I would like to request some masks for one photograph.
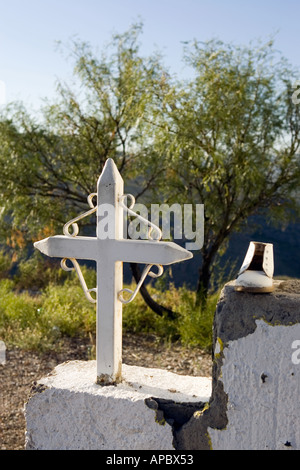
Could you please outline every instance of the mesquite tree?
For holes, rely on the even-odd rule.
[[[168,164],[168,193],[172,192],[172,200],[204,204],[205,211],[204,244],[201,250],[202,260],[199,270],[197,293],[198,303],[207,295],[214,261],[217,255],[226,249],[229,236],[234,232],[240,230],[251,215],[263,210],[266,216],[286,216],[288,208],[297,206],[299,182],[300,106],[295,106],[292,101],[293,85],[296,76],[282,57],[275,55],[272,42],[257,48],[241,48],[213,40],[204,44],[196,42],[186,50],[186,59],[193,70],[193,79],[174,89],[172,85],[165,84],[165,91],[157,102],[160,110],[151,124],[156,128],[156,146],[160,146]]]
[[[46,236],[40,229],[46,227],[47,235],[54,234],[68,219],[87,209],[86,196],[95,191],[95,182],[108,156],[114,159],[130,192],[141,202],[148,201],[155,203],[167,202],[204,204],[205,216],[204,239],[197,291],[198,304],[207,295],[215,257],[224,252],[231,233],[241,229],[247,218],[262,209],[267,214],[285,215],[287,207],[295,207],[299,177],[300,107],[292,102],[293,84],[298,77],[281,58],[277,58],[271,43],[259,48],[242,48],[213,41],[203,44],[196,42],[186,49],[186,60],[193,69],[192,78],[182,83],[167,73],[158,54],[145,58],[141,56],[138,40],[142,25],[135,25],[126,34],[113,36],[112,48],[107,48],[100,57],[85,43],[73,43],[71,55],[75,62],[74,75],[78,80],[76,88],[59,83],[57,99],[54,103],[46,103],[41,111],[42,119],[38,120],[19,105],[15,105],[3,114],[0,121],[0,194],[1,198],[0,235],[2,241],[12,238],[31,241]],[[166,312],[172,316],[172,310],[157,304],[143,286],[141,292],[148,304],[159,314]],[[133,276],[139,280],[138,266],[132,266]]]

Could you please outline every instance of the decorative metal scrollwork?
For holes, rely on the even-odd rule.
[[[153,278],[156,278],[162,275],[164,271],[162,265],[156,264],[149,264],[145,266],[140,279],[134,291],[130,289],[125,288],[118,292],[118,298],[122,303],[127,304],[134,300],[142,285],[145,279],[148,275]],[[148,236],[151,240],[159,242],[162,237],[162,231],[154,224],[132,210],[135,204],[135,199],[133,195],[127,194],[120,197],[119,202],[121,206],[125,210],[131,215],[137,218],[144,223],[149,226]],[[66,271],[71,271],[75,269],[87,300],[92,303],[96,303],[97,300],[91,295],[91,291],[97,293],[97,288],[88,289],[79,264],[75,258],[64,258],[61,262],[61,267]],[[98,193],[92,193],[86,198],[91,209],[80,215],[72,219],[64,225],[63,230],[64,235],[68,237],[75,237],[78,235],[79,231],[78,221],[93,214],[97,209],[97,205],[93,205],[93,199]],[[124,299],[123,295],[124,291],[130,294],[129,300]],[[130,203],[129,208],[124,202],[125,198],[130,198]],[[153,272],[152,269],[155,265],[159,269],[157,273]],[[73,264],[70,268],[67,264],[68,260]],[[153,232],[155,232],[157,236],[153,237]],[[72,227],[73,232],[68,231]]]
[[[125,194],[120,197],[120,204],[123,208],[125,210],[131,215],[138,218],[140,220],[144,223],[149,226],[148,237],[152,240],[156,241],[160,241],[162,237],[162,233],[160,229],[154,224],[132,210],[135,204],[135,199],[133,195],[129,194]],[[125,198],[130,198],[131,202],[129,208],[124,202]],[[153,238],[152,233],[153,230],[155,230],[157,234],[157,237]]]
[[[77,236],[79,232],[79,228],[77,222],[82,219],[91,215],[97,210],[97,206],[94,206],[93,201],[92,201],[95,196],[97,196],[97,193],[91,193],[87,198],[88,203],[91,208],[90,210],[72,219],[64,225],[63,230],[64,235],[73,237]],[[73,229],[73,233],[69,233],[69,228],[71,225]]]
[[[90,292],[97,292],[97,288],[88,289],[83,275],[80,266],[75,258],[65,258],[61,260],[61,266],[63,270],[67,271],[71,271],[75,269],[87,300],[92,303],[96,303],[97,300],[91,296]],[[73,264],[72,268],[67,266],[67,261],[69,261]]]
[[[162,266],[161,265],[146,265],[144,269],[141,278],[136,287],[134,291],[128,288],[125,288],[120,291],[119,291],[118,295],[119,299],[122,303],[127,304],[134,300],[134,299],[138,293],[144,281],[148,274],[151,278],[156,278],[162,275],[164,271]],[[126,292],[130,294],[130,298],[126,300],[126,299],[123,298],[123,292]],[[155,273],[151,271],[151,270],[153,266],[156,266],[158,269],[158,273]]]
[[[145,266],[140,279],[134,291],[128,288],[125,288],[118,292],[118,298],[122,303],[127,304],[134,300],[140,289],[145,279],[148,275],[153,278],[159,277],[163,274],[164,270],[162,265],[156,264],[149,264]],[[121,206],[131,215],[137,218],[144,223],[149,226],[148,237],[152,240],[159,242],[162,237],[162,233],[160,229],[154,224],[132,210],[135,204],[135,200],[134,196],[130,194],[126,194],[121,196],[119,201]],[[130,294],[129,300],[124,299],[123,292],[126,292]],[[125,198],[129,198],[131,201],[129,207],[124,203]],[[158,268],[157,274],[150,270],[155,266]],[[152,233],[154,231],[156,231],[157,237],[153,238]]]
[[[97,288],[88,289],[83,275],[79,264],[75,258],[65,258],[61,260],[61,266],[63,270],[67,271],[71,271],[75,269],[87,300],[92,303],[96,303],[97,300],[91,296],[90,292],[94,292],[97,293]],[[95,212],[96,212],[97,208],[93,203],[93,199],[98,193],[91,193],[87,198],[88,203],[91,208],[90,210],[76,217],[65,224],[63,228],[63,232],[65,236],[72,237],[76,237],[79,232],[79,228],[77,222],[82,219],[89,216]],[[72,267],[67,266],[67,262],[68,260],[72,263]],[[68,231],[71,226],[73,230],[73,234]]]

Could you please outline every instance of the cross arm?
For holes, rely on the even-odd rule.
[[[180,246],[172,242],[136,240],[128,240],[110,240],[111,243],[110,248],[112,251],[112,258],[118,261],[146,264],[151,264],[168,265],[192,258],[193,254]]]
[[[97,260],[97,239],[94,237],[88,237],[78,236],[74,237],[70,236],[70,237],[63,235],[56,235],[58,236],[49,237],[34,243],[34,247],[36,248],[44,254],[51,257],[64,258],[72,258],[90,260]]]
[[[104,240],[100,240],[95,237],[84,237],[82,236],[70,237],[63,235],[59,235],[50,237],[34,243],[35,247],[44,254],[51,257],[64,258],[71,258],[101,261],[101,259],[109,258],[113,261],[131,262],[135,263],[168,265],[192,258],[193,254],[173,242],[134,240],[114,240],[108,239]]]

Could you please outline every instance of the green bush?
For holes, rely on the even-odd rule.
[[[83,293],[81,286],[68,281],[63,285],[55,285],[51,284],[45,291],[42,296],[42,322],[49,328],[55,328],[61,335],[72,336],[81,335],[95,332],[96,324],[96,318],[95,305],[88,302]]]
[[[191,346],[197,346],[210,351],[212,346],[212,337],[213,319],[219,295],[219,293],[212,294],[208,298],[206,304],[203,308],[195,308],[195,292],[191,292],[184,289],[179,289],[179,296],[180,302],[178,305],[179,312],[181,313],[180,320],[178,326],[179,333],[182,343]]]
[[[96,315],[94,305],[87,302],[78,281],[72,278],[63,285],[50,284],[41,295],[33,296],[25,292],[19,293],[13,290],[14,285],[13,281],[4,280],[0,281],[0,337],[8,346],[19,347],[25,349],[44,350],[56,347],[58,339],[64,336],[79,336],[95,332]]]
[[[28,349],[42,350],[57,347],[60,338],[67,336],[85,336],[94,337],[96,329],[96,318],[95,305],[88,302],[85,297],[80,284],[75,273],[69,273],[69,279],[62,284],[50,283],[40,295],[33,296],[26,292],[18,292],[14,290],[15,283],[11,280],[0,280],[0,338],[10,346]],[[218,294],[209,297],[206,306],[201,310],[195,308],[195,293],[184,287],[176,288],[171,284],[167,290],[162,290],[155,288],[150,285],[148,289],[155,300],[159,303],[167,306],[177,313],[176,319],[170,319],[166,315],[160,316],[154,313],[145,303],[139,293],[132,303],[123,306],[123,331],[145,334],[153,334],[167,342],[180,341],[183,345],[205,349],[210,349],[212,342],[212,332],[213,314],[215,310]],[[89,288],[96,286],[96,274],[94,270],[83,267],[83,273]]]
[[[42,323],[40,319],[41,298],[33,297],[26,293],[18,295],[12,290],[13,282],[8,280],[0,280],[0,338],[8,345],[28,349],[40,349],[43,347],[47,348],[49,345],[45,338],[45,334]]]
[[[68,273],[61,269],[58,259],[54,261],[46,257],[36,250],[30,258],[22,260],[18,263],[18,268],[16,273],[13,278],[16,288],[20,290],[25,290],[38,291],[44,289],[49,283],[53,283],[57,284],[62,283],[69,277]]]
[[[135,333],[151,333],[172,342],[178,340],[183,344],[187,346],[193,346],[208,350],[212,347],[212,333],[213,317],[219,293],[209,296],[206,306],[201,309],[195,307],[195,293],[185,287],[176,288],[171,284],[168,290],[162,291],[149,287],[149,290],[153,298],[159,303],[167,306],[177,313],[177,317],[173,319],[168,318],[166,314],[162,316],[156,315],[146,304],[139,293],[132,303],[125,305],[123,309],[123,324],[124,328]]]

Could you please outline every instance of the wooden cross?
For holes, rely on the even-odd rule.
[[[123,289],[123,262],[138,263],[149,265],[168,265],[191,258],[193,254],[173,242],[123,239],[124,217],[124,205],[120,202],[123,200],[124,182],[113,160],[108,159],[99,178],[97,186],[97,206],[86,213],[97,212],[97,237],[77,236],[78,231],[71,234],[64,230],[65,235],[52,236],[34,243],[34,246],[46,255],[71,260],[75,266],[76,259],[89,260],[95,260],[97,265],[97,289],[89,289],[96,292],[97,299],[96,336],[97,384],[112,384],[121,381],[122,355],[122,303],[120,294]],[[109,220],[110,225],[106,239],[103,235],[104,214],[108,208],[113,208],[112,216]],[[73,225],[76,229],[76,218],[69,222],[68,226]],[[85,282],[81,279],[83,286]]]

